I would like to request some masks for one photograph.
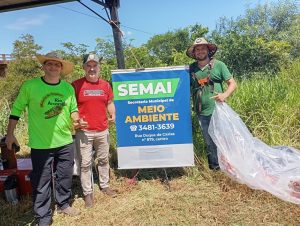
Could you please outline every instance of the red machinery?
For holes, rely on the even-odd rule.
[[[3,167],[0,167],[0,193],[4,192],[4,186],[5,182],[9,176],[14,175],[16,176],[17,180],[17,190],[19,195],[30,195],[32,192],[31,185],[29,177],[29,174],[32,169],[31,159],[28,158],[24,159],[18,159],[16,158],[16,154],[20,149],[20,147],[14,144],[12,150],[8,150],[5,141],[5,137],[3,137],[0,141],[1,154],[0,163]]]

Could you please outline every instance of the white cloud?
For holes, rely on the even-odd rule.
[[[45,22],[49,17],[48,15],[42,14],[43,15],[38,15],[31,17],[27,17],[19,18],[14,22],[10,24],[6,25],[6,29],[7,28],[11,30],[27,30],[33,27],[40,26],[44,24]]]

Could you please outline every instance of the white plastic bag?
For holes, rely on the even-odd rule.
[[[284,200],[298,204],[300,204],[300,151],[294,148],[286,146],[282,146],[270,147],[257,138],[253,137],[239,116],[225,103],[216,103],[216,108],[212,116],[209,128],[209,133],[218,148],[218,157],[221,170],[237,181],[241,183],[245,184],[254,189],[261,189],[271,193],[276,196]]]
[[[78,151],[77,146],[75,140],[74,141],[74,159],[73,172],[73,176],[80,176],[80,158],[79,149]]]

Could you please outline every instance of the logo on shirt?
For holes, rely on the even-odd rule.
[[[103,96],[104,95],[104,91],[102,90],[85,90],[84,92],[84,96]]]
[[[49,93],[43,98],[40,104],[40,107],[44,108],[44,107],[48,109],[49,106],[51,108],[44,113],[45,117],[45,119],[48,119],[54,117],[58,115],[62,112],[63,107],[66,105],[63,99],[61,98],[65,97],[61,94],[59,93]]]

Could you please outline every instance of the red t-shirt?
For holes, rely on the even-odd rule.
[[[112,89],[110,85],[107,81],[100,79],[96,82],[91,82],[87,81],[85,77],[77,80],[72,83],[73,87],[74,87],[77,101],[80,118],[82,118],[88,122],[88,127],[84,130],[93,131],[103,131],[108,128],[107,109],[108,102],[113,99],[113,94]]]

